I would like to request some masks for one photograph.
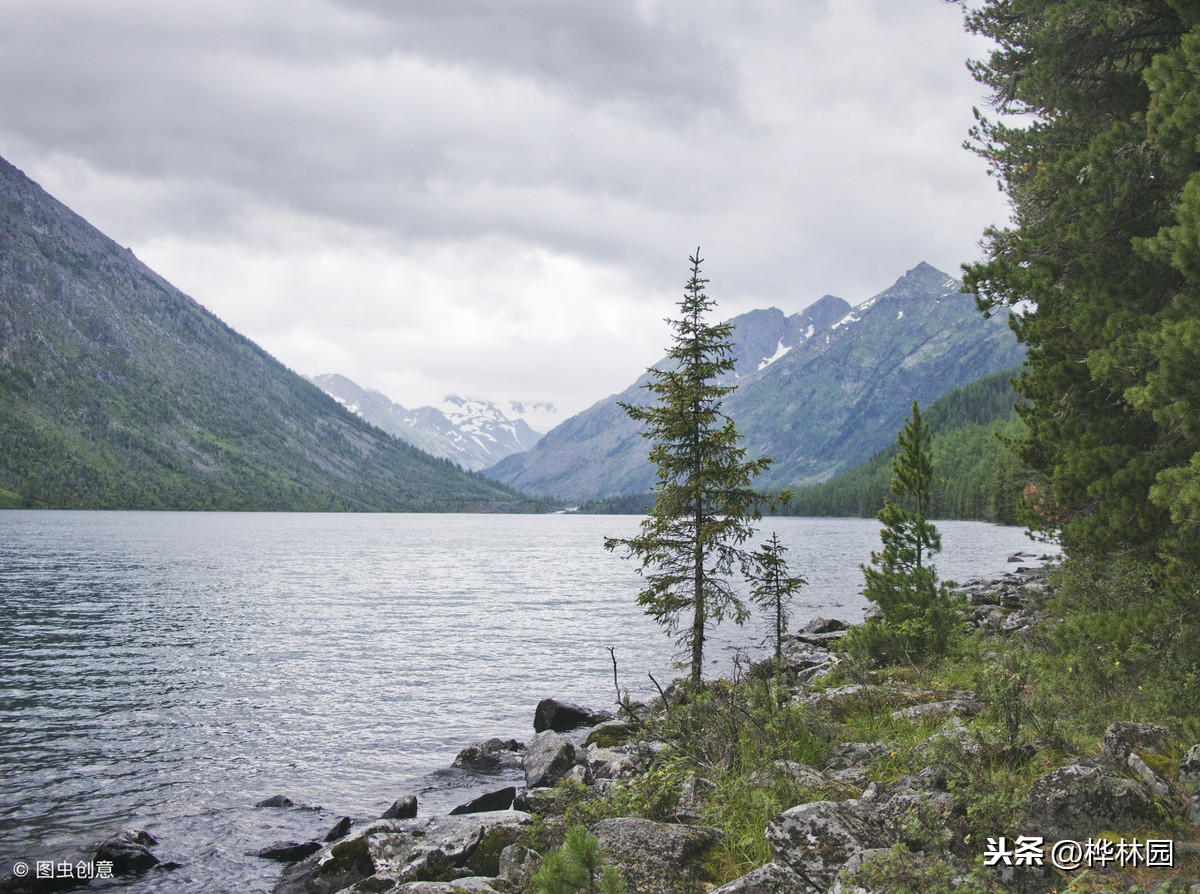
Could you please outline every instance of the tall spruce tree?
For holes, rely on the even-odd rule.
[[[690,681],[700,684],[707,629],[728,617],[741,624],[749,612],[729,580],[735,568],[744,573],[751,559],[741,545],[751,536],[765,498],[751,487],[752,480],[771,463],[768,458],[748,459],[733,421],[721,412],[722,400],[735,388],[718,380],[735,367],[731,323],[711,324],[706,319],[716,303],[703,292],[707,280],[700,277],[699,249],[689,260],[692,272],[679,305],[680,318],[668,321],[676,332],[664,369],[650,368],[651,379],[644,386],[657,400],[648,406],[621,405],[632,419],[645,425],[641,434],[652,441],[650,460],[656,469],[654,503],[635,538],[605,538],[606,549],[623,549],[628,557],[637,557],[645,584],[637,599],[648,614],[674,634],[690,655]]]
[[[966,17],[969,30],[993,38],[998,48],[972,68],[977,79],[989,88],[1000,120],[981,119],[970,140],[1012,201],[1013,225],[987,231],[985,261],[966,267],[965,285],[988,311],[1014,306],[1013,328],[1027,347],[1027,365],[1015,384],[1028,401],[1020,409],[1029,433],[1017,442],[1019,456],[1046,478],[1036,498],[1070,554],[1101,555],[1122,552],[1151,561],[1162,558],[1181,566],[1185,579],[1200,567],[1200,423],[1200,195],[1200,5],[1189,0],[989,0]]]

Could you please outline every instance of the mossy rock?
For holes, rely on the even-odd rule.
[[[1146,763],[1156,774],[1164,779],[1171,780],[1177,773],[1178,763],[1167,755],[1149,752],[1137,751],[1133,752]]]
[[[636,729],[634,725],[620,721],[601,724],[590,732],[585,740],[585,746],[595,745],[600,748],[611,748],[625,743],[631,738]]]
[[[330,851],[332,858],[321,870],[327,873],[340,873],[355,870],[365,875],[372,875],[375,870],[374,864],[370,855],[367,838],[363,836],[334,844]]]
[[[513,825],[497,825],[488,829],[480,842],[471,853],[465,866],[477,876],[495,877],[499,872],[499,857],[504,848],[519,841],[522,834],[520,827]]]

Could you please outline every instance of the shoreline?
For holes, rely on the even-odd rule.
[[[341,890],[366,878],[395,882],[377,890],[400,891],[478,890],[483,892],[521,890],[510,876],[521,876],[520,866],[529,869],[533,851],[521,842],[527,838],[531,815],[553,825],[558,807],[548,789],[533,785],[522,804],[528,809],[519,812],[508,806],[455,818],[448,814],[421,818],[394,816],[344,828],[340,837],[328,842],[298,842],[314,852],[283,871],[273,890],[283,893],[310,888],[288,888],[289,872],[294,879],[315,871],[315,866],[337,864],[352,849],[357,860],[369,859],[379,868],[340,888],[328,887],[329,892]],[[959,588],[969,603],[967,622],[996,636],[1023,636],[1045,620],[1036,601],[1045,594],[1044,571],[1018,568],[1004,576],[983,581],[972,581]],[[862,810],[865,804],[880,802],[871,810],[876,813],[902,796],[924,803],[943,803],[949,795],[943,781],[929,777],[918,783],[908,782],[909,791],[897,793],[868,779],[871,749],[850,749],[839,759],[846,765],[838,768],[788,767],[786,772],[802,776],[812,771],[820,776],[808,781],[831,789],[830,794],[855,795],[848,799],[808,803],[857,804],[852,810]],[[603,798],[620,781],[647,772],[654,759],[641,742],[634,748],[617,741],[603,746],[593,742],[588,754],[580,744],[602,724],[564,737],[561,732],[536,733],[552,743],[562,736],[576,753],[558,779],[574,772],[574,783]],[[816,629],[789,635],[789,663],[798,676],[794,690],[799,697],[837,665],[835,661],[815,659],[832,655],[827,647],[841,632]],[[913,704],[896,709],[913,717],[938,714],[968,717],[981,709],[973,700],[974,693],[957,692],[950,698],[928,699],[925,693]],[[830,704],[872,695],[897,703],[913,698],[916,690],[893,687],[884,692],[873,692],[859,684],[823,690],[818,686],[808,694],[821,693],[813,703]],[[773,860],[746,876],[740,887],[730,887],[734,882],[708,888],[716,892],[786,890],[770,879],[788,870],[788,862]],[[519,753],[510,743],[494,740],[502,746],[498,749],[486,742],[465,747],[458,757],[474,750],[486,760],[490,753],[501,769],[508,772],[507,782],[523,765],[532,741],[526,744],[519,764],[507,756]],[[632,829],[651,838],[661,833],[661,824],[654,824],[654,833],[639,824],[652,821],[630,819],[623,828],[616,818],[601,820],[598,829],[606,835],[606,850],[632,847],[620,837]],[[704,797],[695,793],[699,782],[693,782],[691,795],[685,790],[677,800],[677,811],[667,825],[676,831],[707,828],[696,824],[701,815],[687,804],[690,799],[697,802]],[[434,888],[436,875],[457,875],[456,888]],[[51,888],[18,887],[0,880],[0,891],[47,890]],[[472,864],[472,857],[481,846],[492,852],[485,861],[481,856]],[[467,871],[493,871],[493,856],[495,875],[462,875]],[[520,785],[502,786],[513,790],[512,799],[521,798]],[[372,849],[366,846],[372,838],[389,844]],[[705,684],[711,688],[729,684],[727,680],[713,680]],[[787,853],[787,844],[780,839],[776,853]],[[303,805],[281,804],[273,806],[303,810]],[[512,849],[501,870],[501,855]],[[787,822],[793,825],[800,820],[794,814]],[[807,805],[798,804],[785,815]],[[404,888],[410,883],[426,887]],[[863,852],[880,848],[859,847]],[[749,887],[754,882],[768,887]],[[514,865],[515,855],[524,857]],[[447,846],[434,845],[434,838]],[[308,868],[293,871],[308,862]],[[477,886],[463,889],[461,883]],[[621,725],[610,721],[607,728]],[[152,851],[153,845],[140,845]]]

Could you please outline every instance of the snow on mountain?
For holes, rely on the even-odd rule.
[[[392,401],[380,392],[364,389],[344,376],[326,374],[312,377],[311,381],[354,413],[387,432],[433,455],[450,459],[469,470],[479,470],[490,466],[507,456],[528,450],[540,440],[547,425],[542,421],[554,417],[554,406],[545,403],[511,404],[508,413],[491,401],[465,398],[457,395],[447,395],[439,405],[408,409]],[[528,422],[529,418],[536,419],[542,427],[536,428]]]

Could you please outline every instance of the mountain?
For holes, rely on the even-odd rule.
[[[508,488],[469,475],[451,463],[430,456],[364,422],[193,301],[49,195],[9,163],[0,159],[0,445],[0,506],[111,509],[355,510],[420,511],[509,508],[522,498]]]
[[[880,293],[854,307],[838,297],[826,296],[801,313],[789,316],[774,307],[733,317],[736,366],[731,378],[737,389],[725,400],[724,411],[734,419],[750,455],[773,457],[774,465],[756,481],[763,489],[817,483],[865,460],[892,441],[914,399],[926,406],[951,389],[1022,362],[1023,352],[1003,319],[986,319],[975,308],[973,297],[959,293],[961,283],[923,262]],[[548,432],[533,450],[504,459],[486,474],[526,492],[576,500],[648,492],[654,480],[647,458],[649,445],[617,403],[644,403],[649,395],[640,387],[649,379],[645,376],[624,391],[600,402]]]
[[[348,378],[334,374],[323,374],[309,379],[345,407],[373,425],[433,455],[450,459],[470,470],[483,469],[510,455],[531,449],[542,437],[524,417],[527,412],[544,417],[554,409],[547,404],[511,404],[509,410],[510,415],[490,401],[470,400],[454,395],[447,396],[440,407],[425,406],[414,410],[406,409],[378,391],[364,389]]]

